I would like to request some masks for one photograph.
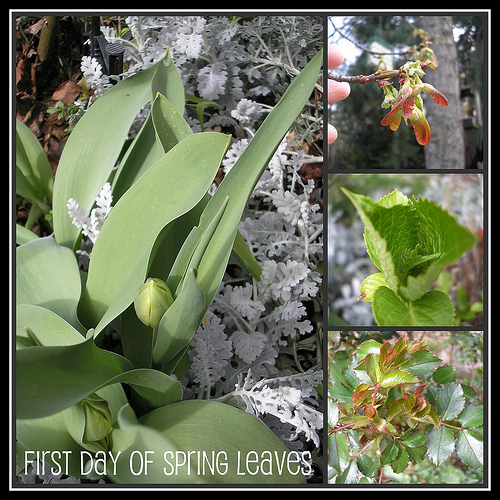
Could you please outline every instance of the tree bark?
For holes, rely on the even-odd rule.
[[[430,36],[438,37],[431,47],[437,58],[438,66],[435,70],[427,69],[424,81],[432,84],[448,98],[449,103],[447,107],[436,106],[429,97],[424,102],[425,114],[431,129],[431,140],[424,150],[425,156],[426,168],[441,169],[465,169],[465,151],[463,127],[461,115],[459,76],[457,52],[452,31],[452,18],[448,16],[421,16],[422,27]]]

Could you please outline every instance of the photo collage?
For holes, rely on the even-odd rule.
[[[27,10],[10,9],[11,60],[10,403],[10,490],[117,491],[160,490],[491,491],[490,378],[490,60],[491,10],[415,10],[181,11]]]

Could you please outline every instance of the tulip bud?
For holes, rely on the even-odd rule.
[[[166,283],[160,279],[156,278],[148,278],[144,284],[137,291],[134,301],[134,305],[137,316],[145,325],[154,328],[158,328],[161,319],[163,315],[173,302],[173,297]]]
[[[84,411],[85,423],[83,438],[84,442],[99,442],[106,439],[106,438],[112,429],[112,419],[110,411],[106,402],[101,400],[92,400],[87,398],[80,403]]]

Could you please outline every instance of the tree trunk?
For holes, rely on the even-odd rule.
[[[423,29],[432,37],[438,37],[431,47],[437,57],[438,65],[436,70],[427,69],[424,81],[432,84],[448,98],[448,107],[437,106],[428,96],[424,103],[425,109],[425,114],[431,129],[431,140],[424,150],[425,154],[426,168],[443,169],[458,169],[465,168],[465,149],[461,110],[459,78],[457,51],[452,32],[452,18],[448,16],[422,16],[421,20]]]

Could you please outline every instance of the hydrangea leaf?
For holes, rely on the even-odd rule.
[[[452,303],[448,296],[443,292],[437,290],[433,290],[424,294],[420,299],[413,302],[405,302],[395,294],[392,290],[387,287],[381,286],[376,290],[372,305],[375,318],[378,324],[382,326],[448,326],[452,324],[454,315],[454,308]]]
[[[438,205],[426,199],[409,199],[396,190],[376,202],[365,196],[351,192],[342,187],[342,190],[354,205],[365,226],[364,237],[368,254],[383,276],[375,275],[363,282],[360,298],[366,300],[373,299],[374,314],[379,325],[416,325],[424,326],[451,325],[453,318],[453,307],[451,303],[446,303],[444,297],[426,296],[427,292],[446,265],[453,263],[465,252],[473,246],[476,238],[468,229],[460,225],[454,217]],[[440,300],[438,305],[443,306],[442,316],[434,309],[427,313],[424,309],[430,298]],[[417,303],[425,297],[424,302]]]

